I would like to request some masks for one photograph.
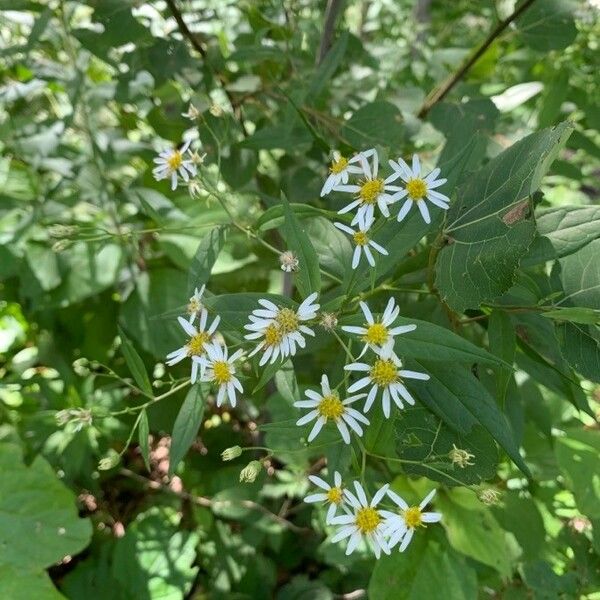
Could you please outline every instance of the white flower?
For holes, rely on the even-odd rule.
[[[248,340],[256,340],[263,338],[249,356],[252,356],[262,350],[263,355],[259,363],[260,367],[268,362],[274,363],[278,357],[284,358],[296,354],[296,344],[302,348],[306,347],[304,335],[315,336],[314,331],[301,323],[315,318],[320,305],[315,303],[318,293],[313,293],[302,302],[296,311],[286,307],[279,307],[269,300],[263,298],[258,301],[262,308],[255,309],[249,317],[250,323],[243,327],[251,332],[243,337]]]
[[[354,481],[356,495],[346,489],[344,493],[353,514],[340,515],[333,518],[330,523],[341,526],[339,530],[330,542],[334,543],[349,537],[345,555],[351,554],[362,540],[366,540],[378,559],[382,551],[390,555],[390,549],[384,537],[384,529],[386,522],[387,511],[378,510],[377,506],[389,489],[387,484],[377,491],[369,504],[364,490],[360,484]]]
[[[193,358],[201,356],[207,351],[207,347],[210,343],[213,335],[220,321],[220,316],[215,317],[211,325],[206,329],[208,314],[205,309],[201,309],[198,328],[194,327],[191,322],[181,317],[177,317],[181,326],[190,337],[189,341],[183,346],[167,355],[167,365],[172,366],[187,357]],[[192,384],[196,382],[198,373],[198,363],[192,360],[191,379]]]
[[[437,168],[426,176],[422,178],[419,157],[415,154],[412,161],[412,170],[403,159],[399,158],[397,162],[390,160],[389,164],[395,172],[394,179],[401,178],[405,183],[405,188],[393,195],[394,201],[398,201],[407,196],[409,196],[400,209],[397,219],[400,223],[409,212],[413,204],[416,203],[425,222],[429,224],[431,220],[429,210],[425,201],[426,198],[433,204],[444,210],[449,208],[449,198],[433,189],[445,184],[448,179],[437,179],[441,169]]]
[[[334,150],[331,165],[329,169],[330,173],[325,182],[321,191],[320,196],[322,197],[330,193],[334,187],[340,184],[348,184],[349,173],[358,174],[362,173],[362,169],[354,164],[359,161],[359,155],[356,155],[349,159],[342,156],[340,152]],[[370,156],[375,152],[374,148],[363,153],[363,156]]]
[[[400,313],[400,308],[395,305],[395,300],[392,296],[389,300],[382,317],[381,321],[375,321],[373,316],[367,304],[362,301],[359,303],[367,322],[363,327],[351,326],[343,326],[342,330],[346,332],[361,335],[365,345],[359,357],[363,355],[369,347],[375,350],[381,349],[387,342],[395,336],[409,332],[416,329],[416,325],[412,324],[390,328]]]
[[[390,490],[386,491],[388,495],[392,500],[401,510],[400,514],[393,513],[387,518],[385,526],[385,535],[389,537],[389,547],[392,548],[401,540],[399,551],[403,552],[410,542],[417,527],[426,527],[425,523],[432,523],[439,522],[442,518],[442,514],[438,512],[424,512],[423,510],[435,495],[436,491],[435,489],[428,494],[418,506],[409,506],[402,497]]]
[[[395,173],[386,179],[378,177],[378,155],[375,150],[372,155],[374,165],[370,165],[364,153],[357,154],[364,176],[356,185],[339,185],[333,188],[336,191],[348,192],[356,194],[356,199],[338,212],[338,214],[345,214],[358,206],[358,210],[350,225],[359,224],[363,230],[369,229],[367,224],[373,222],[375,215],[375,205],[377,205],[382,214],[386,217],[390,217],[389,206],[396,200],[390,192],[401,192],[401,187],[388,185],[398,177]]]
[[[330,523],[338,508],[345,508],[346,504],[344,498],[344,488],[342,484],[342,476],[337,470],[334,474],[334,485],[332,486],[318,476],[310,475],[307,477],[312,483],[323,490],[325,492],[314,493],[309,495],[304,498],[304,502],[311,503],[324,502],[329,504],[325,522]]]
[[[402,398],[412,406],[416,402],[403,383],[404,378],[427,380],[431,377],[426,374],[409,370],[403,370],[401,360],[394,354],[393,349],[394,340],[390,339],[382,349],[376,351],[377,357],[373,364],[355,362],[345,366],[345,370],[366,372],[369,374],[353,384],[348,388],[349,394],[371,385],[364,408],[364,413],[370,409],[377,396],[379,389],[383,390],[382,399],[383,412],[387,419],[390,415],[390,398],[401,410],[403,407]]]
[[[201,381],[215,383],[218,387],[216,402],[218,408],[223,404],[226,394],[232,407],[236,407],[236,390],[243,393],[243,388],[239,380],[235,375],[235,361],[239,359],[243,354],[243,350],[237,350],[232,356],[228,358],[228,351],[227,347],[216,344],[208,344],[205,348],[206,353],[201,356],[194,356],[193,361],[201,365]]]
[[[286,272],[294,272],[298,270],[299,263],[298,259],[295,254],[291,251],[286,251],[280,254],[279,258],[282,270]]]
[[[203,308],[203,306],[201,302],[201,298],[205,290],[206,285],[202,285],[200,289],[195,288],[194,293],[190,298],[187,307],[187,311],[190,316],[189,321],[191,324]]]
[[[358,421],[368,426],[369,422],[364,415],[349,405],[367,394],[361,394],[349,397],[342,401],[337,393],[331,390],[327,376],[323,375],[321,381],[322,395],[309,389],[305,393],[309,400],[295,401],[294,406],[298,408],[308,408],[313,409],[297,421],[297,426],[302,426],[315,419],[317,419],[308,437],[308,442],[312,442],[329,419],[334,421],[345,443],[350,444],[350,437],[349,426],[359,437],[364,433]]]
[[[192,160],[188,160],[183,157],[188,150],[191,142],[189,139],[180,149],[171,149],[162,151],[154,161],[157,165],[153,170],[153,174],[156,180],[171,178],[171,189],[175,190],[177,187],[178,173],[186,183],[191,176],[196,177],[196,167]]]
[[[344,224],[339,222],[335,222],[334,226],[344,232],[352,236],[355,247],[352,260],[352,270],[358,267],[362,253],[363,253],[371,267],[375,267],[375,261],[373,255],[369,246],[381,254],[387,256],[389,252],[379,244],[370,239],[368,232],[373,221],[366,223],[362,223],[356,231]]]
[[[197,119],[200,115],[201,114],[199,110],[190,102],[187,112],[183,113],[182,112],[182,116],[188,119],[193,121]]]

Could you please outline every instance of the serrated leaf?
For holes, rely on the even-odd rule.
[[[141,453],[147,470],[150,471],[149,452],[149,424],[146,409],[142,409],[140,416],[140,419],[138,425],[138,440]]]
[[[361,150],[378,145],[394,149],[400,147],[405,134],[402,115],[396,105],[386,101],[376,101],[365,105],[356,111],[343,127],[341,134],[355,150]]]
[[[121,350],[126,361],[128,367],[135,381],[141,390],[149,397],[153,397],[153,391],[143,361],[122,329],[118,327],[119,336],[121,340]]]
[[[595,309],[600,309],[600,239],[596,239],[574,253],[563,258],[559,261],[561,267],[560,276],[566,296],[562,301],[568,301],[568,305],[573,305]]]
[[[458,192],[457,200],[451,203],[444,232],[446,244],[439,253],[436,264],[436,284],[445,302],[459,312],[468,308],[478,308],[482,302],[492,300],[507,290],[512,285],[519,262],[533,240],[535,225],[531,217],[530,197],[538,189],[541,179],[571,133],[572,127],[568,122],[553,128],[534,133],[507,149],[477,172]]]
[[[192,261],[188,275],[188,293],[191,297],[195,288],[199,288],[208,281],[212,269],[225,242],[226,229],[221,226],[217,226],[204,236],[199,245]]]
[[[304,228],[292,210],[287,199],[282,195],[283,210],[285,218],[284,231],[288,249],[295,253],[299,261],[299,265],[295,280],[298,289],[303,298],[305,298],[314,292],[320,293],[321,287],[321,279],[318,258],[315,250]]]
[[[169,476],[171,477],[179,463],[185,456],[195,440],[204,415],[205,405],[205,399],[201,384],[195,384],[188,392],[181,407],[174,424],[171,439],[169,466]]]
[[[572,43],[578,33],[573,16],[575,5],[571,0],[545,0],[541,2],[534,2],[516,21],[516,25],[527,45],[536,50],[545,52],[565,48]]]

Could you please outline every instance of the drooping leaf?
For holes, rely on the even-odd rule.
[[[531,195],[538,189],[541,179],[564,144],[572,130],[571,124],[564,123],[554,128],[534,133],[515,144],[492,160],[474,175],[458,192],[457,200],[450,205],[444,232],[446,243],[438,255],[436,266],[436,284],[445,300],[454,310],[461,311],[467,308],[478,308],[482,302],[496,298],[512,285],[519,262],[533,240],[535,225],[531,217]]]
[[[133,345],[123,331],[119,326],[118,330],[121,341],[121,349],[126,361],[128,367],[136,383],[143,392],[150,397],[153,397],[153,393],[151,384],[143,362]]]
[[[188,276],[188,293],[191,297],[195,288],[199,288],[208,281],[212,269],[225,242],[225,229],[219,226],[214,228],[202,238],[191,264]]]

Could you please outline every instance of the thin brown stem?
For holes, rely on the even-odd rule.
[[[462,64],[456,72],[452,74],[442,83],[432,90],[423,103],[417,114],[418,118],[424,118],[435,104],[441,101],[464,76],[485,53],[492,44],[504,31],[507,27],[527,10],[536,0],[525,0],[514,12],[505,19],[499,22],[489,34],[485,40],[476,48]]]
[[[335,28],[335,24],[339,13],[343,5],[344,1],[342,0],[328,0],[325,15],[324,26],[316,61],[317,65],[320,65],[324,59],[332,44],[333,35]]]

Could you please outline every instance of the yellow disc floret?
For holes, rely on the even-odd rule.
[[[319,414],[327,419],[331,419],[336,420],[340,418],[344,412],[344,405],[337,394],[331,394],[323,397],[317,408]]]
[[[330,172],[334,174],[338,174],[345,170],[348,164],[348,160],[345,157],[341,156],[336,160],[332,161],[330,168]]]
[[[283,336],[282,332],[276,324],[272,323],[266,327],[264,334],[264,338],[265,348],[279,344],[281,341]]]
[[[360,182],[361,186],[358,195],[363,204],[374,204],[377,200],[378,196],[384,191],[384,179],[367,179]]]
[[[186,345],[188,356],[197,356],[203,354],[204,350],[204,345],[210,341],[211,337],[206,331],[200,331],[192,337]]]
[[[342,493],[342,489],[338,487],[331,487],[327,493],[327,499],[330,503],[337,504],[341,504],[343,497]]]
[[[378,358],[370,369],[370,379],[379,387],[385,387],[398,380],[398,371],[396,366],[392,360]]]
[[[404,511],[404,520],[407,527],[413,529],[420,526],[425,526],[422,520],[422,513],[421,509],[417,506],[412,506]]]
[[[175,171],[181,167],[183,162],[183,158],[181,153],[179,150],[175,150],[167,160],[168,167],[171,171]]]
[[[283,333],[290,333],[295,331],[298,329],[299,321],[298,317],[295,311],[291,309],[287,308],[281,308],[276,316],[276,320],[280,327]]]
[[[216,383],[220,385],[228,383],[232,377],[231,369],[229,363],[226,361],[215,361],[213,364],[213,378]]]
[[[389,336],[387,328],[381,323],[374,323],[368,327],[363,339],[366,343],[377,345],[383,345],[387,340]]]
[[[418,178],[407,181],[406,188],[409,198],[416,201],[422,199],[427,193],[427,185],[424,180]]]
[[[361,533],[365,534],[372,533],[378,526],[381,522],[381,518],[377,510],[371,507],[365,507],[358,510],[355,517],[355,523]]]
[[[361,231],[356,231],[352,236],[354,241],[357,246],[363,246],[367,245],[369,240],[367,235],[365,232]]]

